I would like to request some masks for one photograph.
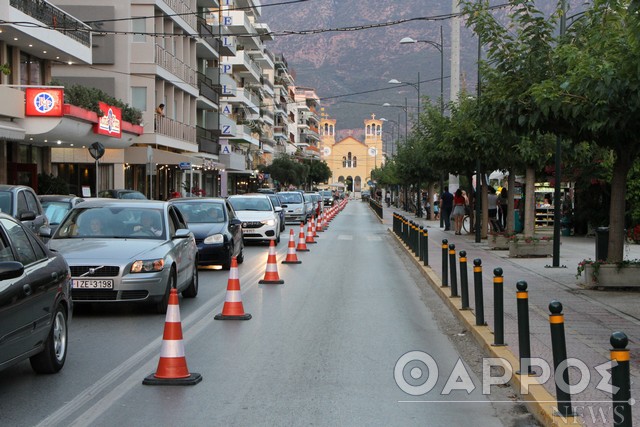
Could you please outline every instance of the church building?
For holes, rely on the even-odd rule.
[[[329,181],[333,188],[341,187],[350,192],[357,193],[369,189],[371,182],[371,171],[383,165],[384,161],[382,146],[382,121],[375,118],[375,114],[371,114],[371,119],[364,119],[365,137],[363,142],[351,136],[336,141],[336,119],[330,119],[323,114],[320,123],[320,150],[322,158],[327,164],[332,172],[332,176]]]

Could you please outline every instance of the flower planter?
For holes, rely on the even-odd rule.
[[[585,265],[584,275],[583,278],[585,286],[590,287],[640,287],[640,265],[629,265],[621,267],[614,264],[600,264],[596,269],[591,265]]]
[[[491,235],[488,240],[488,243],[489,249],[494,250],[505,250],[509,249],[509,240],[506,236],[502,235]]]
[[[523,240],[509,241],[509,257],[545,257],[553,255],[553,242],[550,240],[536,240],[529,242]]]

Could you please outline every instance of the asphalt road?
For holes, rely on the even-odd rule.
[[[480,382],[473,372],[468,372],[477,388],[470,394],[460,390],[444,396],[441,392],[459,356],[459,350],[440,328],[431,306],[425,303],[417,275],[397,256],[392,237],[364,203],[352,200],[305,253],[298,253],[301,265],[281,265],[286,254],[289,226],[278,248],[278,271],[284,285],[261,285],[257,282],[264,277],[268,247],[249,245],[239,271],[244,309],[254,317],[247,321],[216,321],[213,316],[222,310],[228,278],[227,271],[200,270],[200,291],[197,299],[179,299],[188,369],[203,376],[202,382],[194,386],[145,386],[141,381],[157,369],[165,317],[136,306],[115,308],[94,306],[77,310],[71,324],[68,360],[62,372],[48,377],[33,374],[27,361],[0,372],[0,424],[16,426],[213,425],[320,425],[441,426],[464,425],[499,426],[507,424],[505,414],[481,394]],[[403,354],[415,350],[428,353],[437,364],[440,373],[431,393],[416,396],[403,392],[394,379],[394,367]],[[406,365],[403,377],[409,384],[420,385],[426,378],[425,366],[414,361]]]

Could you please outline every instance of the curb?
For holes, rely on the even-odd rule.
[[[493,334],[488,326],[476,326],[473,309],[461,310],[461,298],[453,298],[445,293],[445,288],[441,287],[441,280],[430,267],[424,265],[392,230],[387,231],[393,236],[402,249],[406,251],[432,288],[448,306],[456,317],[464,324],[484,350],[493,357],[505,359],[508,363],[504,368],[510,375],[509,383],[532,415],[541,423],[546,426],[560,427],[568,425],[583,426],[582,421],[577,417],[568,417],[564,418],[554,412],[556,399],[538,382],[536,377],[522,376],[514,373],[520,366],[519,357],[514,354],[508,346],[492,346]]]

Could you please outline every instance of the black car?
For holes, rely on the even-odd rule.
[[[70,295],[70,269],[62,255],[48,250],[36,235],[21,223],[8,215],[0,214],[0,370],[29,358],[33,369],[39,373],[56,373],[63,367],[67,356],[68,324],[71,318],[73,305]]]
[[[52,233],[53,234],[69,210],[85,200],[83,198],[72,195],[40,195],[38,197],[44,210],[45,215],[47,216]]]
[[[135,190],[125,189],[110,189],[108,190],[104,190],[99,192],[97,197],[106,198],[126,199],[147,200],[146,196],[140,192]]]
[[[175,205],[186,220],[189,229],[195,236],[199,257],[199,265],[212,265],[221,264],[223,269],[229,270],[233,255],[237,258],[238,263],[242,263],[244,259],[243,252],[243,238],[241,222],[237,217],[233,208],[224,198],[181,198],[171,200],[171,204]]]

